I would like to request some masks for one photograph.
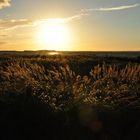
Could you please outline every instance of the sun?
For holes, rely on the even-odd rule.
[[[37,41],[41,47],[45,48],[43,49],[54,50],[68,50],[69,43],[71,39],[70,30],[67,25],[64,21],[63,19],[50,19],[48,20],[43,22],[38,25],[38,28],[36,33],[36,37]]]

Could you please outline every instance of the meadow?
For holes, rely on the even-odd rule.
[[[43,55],[33,54],[27,55],[23,54],[5,55],[0,55],[0,128],[1,138],[7,139],[11,138],[20,139],[24,139],[31,138],[29,139],[70,140],[74,139],[81,140],[134,140],[139,140],[140,120],[139,122],[140,114],[140,61],[139,57],[131,58],[127,57],[105,56],[96,56],[92,54],[86,54],[69,54],[63,55],[59,54],[55,55]]]

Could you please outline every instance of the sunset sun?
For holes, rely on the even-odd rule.
[[[58,50],[65,50],[69,48],[67,48],[69,43],[69,42],[71,38],[70,34],[70,30],[66,24],[62,19],[50,19],[48,20],[43,22],[38,25],[38,29],[36,33],[36,38],[38,43],[43,47],[45,47],[45,49]]]
[[[82,140],[140,140],[140,0],[48,0],[0,0],[0,139],[20,140],[29,138],[33,140],[39,139],[58,140],[74,140],[72,139]]]

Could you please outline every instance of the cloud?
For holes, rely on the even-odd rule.
[[[70,22],[74,20],[78,20],[85,16],[91,15],[90,14],[90,12],[97,11],[115,11],[128,9],[132,8],[137,7],[140,5],[138,4],[132,4],[134,5],[129,5],[114,7],[108,7],[104,8],[92,9],[82,9],[79,13],[79,14],[74,15],[70,17],[65,18],[66,23],[67,22]]]
[[[4,45],[8,43],[6,42],[0,42],[0,45]]]
[[[65,20],[68,22],[75,20],[79,20],[80,19],[84,16],[86,16],[90,15],[90,12],[97,11],[115,11],[128,9],[137,7],[140,5],[138,4],[132,4],[134,5],[129,5],[114,7],[109,7],[103,8],[91,9],[93,8],[89,9],[82,9],[79,14],[77,14],[73,16],[66,18]]]
[[[13,29],[19,27],[32,26],[33,22],[29,20],[25,19],[20,19],[16,20],[12,19],[13,20],[0,20],[0,30],[8,30]]]
[[[132,5],[127,5],[115,7],[108,7],[104,8],[92,9],[83,9],[82,12],[86,12],[99,11],[115,11],[128,9],[137,7],[140,5],[138,4],[134,4]]]
[[[56,19],[58,18],[54,18],[50,19],[52,18],[44,19],[35,20],[23,19],[16,19],[4,20],[0,20],[0,31],[4,31],[11,30],[21,27],[34,27],[44,23],[50,22],[54,23],[52,22],[56,23],[54,22],[61,23],[66,23],[70,22],[74,20],[78,20],[83,16],[88,14],[81,13],[70,17],[62,18],[58,19],[60,18]]]
[[[84,16],[90,15],[87,13],[80,12],[79,14],[74,15],[70,17],[65,18],[65,21],[68,22],[75,20],[79,20],[80,19]]]
[[[51,20],[50,18],[48,19],[32,20],[24,19],[19,19],[13,20],[15,19],[9,20],[0,20],[0,31],[5,30],[9,30],[14,29],[20,27],[33,27],[43,23],[50,22],[57,22],[66,23],[71,22],[77,20],[79,20],[85,16],[91,15],[90,14],[90,12],[95,11],[114,11],[128,9],[133,8],[139,6],[139,4],[134,4],[132,5],[127,5],[123,6],[106,8],[90,9],[83,9],[78,13],[72,16],[59,19],[60,18],[56,19],[52,18]],[[0,3],[5,2],[10,2],[7,0],[0,0]]]
[[[116,7],[106,8],[100,8],[96,10],[103,11],[112,11],[123,10],[133,8],[139,6],[139,4],[135,4],[133,5],[129,5]]]
[[[1,9],[5,7],[9,7],[10,5],[10,1],[12,0],[0,0],[0,9]]]
[[[57,23],[55,22],[60,23],[67,23],[72,21],[81,19],[83,16],[87,16],[89,14],[87,13],[83,13],[81,12],[79,13],[69,17],[61,18],[55,18],[41,19],[33,22],[35,23],[33,25],[35,26],[40,24],[49,22],[50,23]]]
[[[4,38],[8,36],[7,34],[0,34],[0,38]]]

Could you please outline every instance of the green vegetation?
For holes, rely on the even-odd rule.
[[[11,57],[5,56],[1,57],[0,66],[0,129],[3,133],[5,138],[9,136],[4,134],[6,133],[13,137],[24,139],[29,137],[32,138],[47,139],[52,140],[57,139],[76,139],[80,140],[91,139],[103,140],[118,139],[131,139],[135,140],[139,136],[138,132],[140,125],[139,119],[140,115],[140,66],[139,62],[125,58],[114,58],[92,57],[87,55],[87,56],[44,56],[15,56]]]

